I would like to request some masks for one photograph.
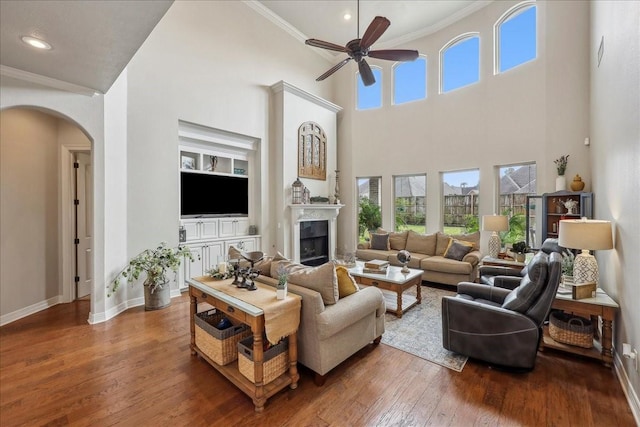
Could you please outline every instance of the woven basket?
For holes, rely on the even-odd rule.
[[[587,319],[562,312],[552,312],[550,316],[549,325],[549,333],[552,339],[561,343],[587,348],[593,347],[593,326],[591,321]]]
[[[251,335],[251,331],[246,324],[235,325],[225,329],[218,329],[214,326],[224,317],[224,313],[214,310],[198,313],[194,316],[195,324],[195,336],[196,346],[205,354],[216,363],[220,365],[225,365],[237,360],[237,345],[239,341]]]
[[[287,371],[288,367],[288,339],[285,338],[276,345],[264,352],[263,359],[263,384],[267,384],[274,380]],[[255,379],[253,349],[253,335],[239,342],[237,346],[238,358],[238,367],[240,372],[253,383],[256,383]]]

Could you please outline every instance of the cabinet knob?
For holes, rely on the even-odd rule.
[[[235,311],[234,307],[230,306],[228,306],[227,309],[228,312],[233,313]]]

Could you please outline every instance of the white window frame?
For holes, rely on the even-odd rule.
[[[538,35],[539,31],[538,24],[538,19],[536,19],[536,54],[534,58],[519,64],[505,71],[500,71],[500,28],[503,23],[532,7],[537,7],[537,0],[528,0],[517,4],[506,11],[496,22],[493,29],[494,45],[494,76],[509,71],[529,62],[536,60],[538,57]]]
[[[480,82],[481,58],[481,40],[479,32],[468,32],[459,35],[455,37],[448,42],[440,49],[439,54],[439,94],[442,94],[464,88]],[[477,37],[479,46],[478,59],[478,66],[479,72],[478,79],[476,82],[450,90],[446,92],[444,90],[444,52],[451,47],[467,39],[474,38],[472,37]]]

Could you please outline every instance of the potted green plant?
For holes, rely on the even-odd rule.
[[[179,246],[175,248],[167,247],[166,242],[162,242],[159,246],[154,249],[146,249],[130,260],[127,266],[121,271],[117,275],[109,288],[108,296],[114,295],[124,277],[131,285],[139,279],[141,274],[144,273],[146,277],[143,283],[145,299],[145,310],[154,310],[164,308],[170,305],[170,287],[167,275],[169,270],[173,271],[175,275],[183,259],[195,260],[189,248],[185,246]]]
[[[513,243],[512,247],[512,251],[515,255],[515,260],[519,262],[524,262],[525,260],[525,255],[528,250],[529,249],[524,241],[520,241],[520,242]]]

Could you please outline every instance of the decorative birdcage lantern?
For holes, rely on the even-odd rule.
[[[303,194],[304,186],[302,182],[297,178],[292,185],[292,204],[302,204],[303,202]]]

